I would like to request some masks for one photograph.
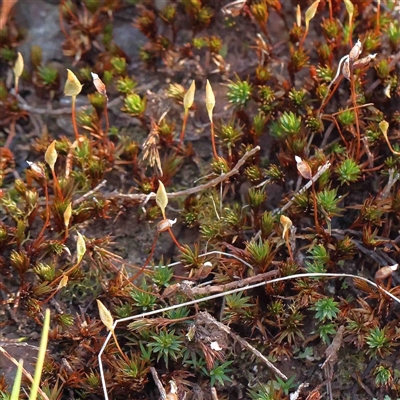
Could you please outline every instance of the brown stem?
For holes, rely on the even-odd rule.
[[[356,133],[357,139],[356,154],[355,158],[357,162],[359,160],[361,143],[361,137],[359,121],[358,115],[358,111],[356,99],[355,79],[354,78],[353,71],[353,67],[351,64],[350,66],[351,89],[351,98],[354,109],[356,120]]]
[[[217,161],[220,158],[217,152],[215,140],[215,134],[214,123],[215,122],[211,121],[211,134],[212,146],[214,157]]]
[[[125,361],[128,365],[128,366],[130,365],[130,361],[126,355],[125,354],[120,347],[119,343],[115,334],[114,330],[111,331],[111,332],[114,339],[116,345],[121,355]]]
[[[189,114],[189,112],[185,112],[182,125],[182,128],[178,145],[177,149],[176,154],[178,153],[182,144],[184,137],[187,123]]]
[[[13,119],[10,125],[10,132],[4,145],[4,148],[9,148],[10,144],[11,146],[12,141],[16,135],[16,121]]]
[[[110,126],[109,122],[108,107],[108,98],[106,95],[106,100],[104,112],[105,114],[106,126],[105,135],[106,137],[109,131]]]
[[[134,276],[129,279],[131,283],[132,282],[137,278],[137,277],[141,275],[149,263],[151,259],[153,256],[158,237],[158,232],[157,232],[154,238],[149,256],[147,258],[144,264],[140,269]]]
[[[314,207],[314,217],[315,225],[317,233],[319,233],[321,232],[321,228],[318,219],[318,210],[317,197],[315,189],[315,184],[313,179],[312,184],[313,203]]]
[[[343,78],[343,77],[344,76],[340,75],[336,82],[331,83],[328,87],[328,91],[324,98],[323,99],[320,107],[317,113],[317,116],[321,115],[322,112],[325,106],[330,100],[333,95],[337,89],[338,86]],[[336,84],[335,85],[333,89],[334,90],[330,90],[332,84]]]
[[[54,191],[58,193],[57,194],[61,201],[65,200],[64,199],[56,174],[53,168],[51,170],[53,178],[54,186]]]
[[[381,1],[379,0],[377,2],[377,7],[376,20],[376,24],[375,33],[378,34],[380,33],[380,9]]]
[[[75,135],[75,139],[78,140],[79,136],[79,134],[76,122],[76,96],[72,96],[72,122],[74,130]]]
[[[286,232],[285,237],[286,246],[289,253],[289,257],[291,262],[293,263],[294,262],[293,253],[292,251],[290,242],[289,238],[289,234],[290,233]]]
[[[179,243],[172,231],[171,228],[168,228],[168,231],[171,237],[174,242],[178,247],[181,252],[183,249],[183,248]]]
[[[49,200],[47,183],[47,179],[45,179],[44,184],[45,197],[46,205],[46,212],[45,221],[43,226],[33,245],[33,248],[39,243],[44,234],[45,230],[46,229],[49,222],[50,217]]]

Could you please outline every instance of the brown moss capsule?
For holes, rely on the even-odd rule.
[[[377,53],[375,53],[362,58],[362,59],[355,61],[353,65],[353,68],[356,69],[362,68],[367,66],[370,62],[372,60],[376,57]]]
[[[107,97],[106,88],[106,87],[97,74],[91,72],[93,83],[97,91],[102,95],[106,97]]]
[[[166,231],[170,228],[176,223],[176,218],[175,220],[171,220],[164,218],[166,219],[161,220],[157,225],[157,230],[158,232],[162,232]]]
[[[385,279],[391,276],[394,271],[397,270],[398,266],[398,264],[394,264],[393,266],[386,266],[381,268],[376,272],[375,276],[375,280],[379,280],[380,281]]]
[[[295,159],[297,164],[297,169],[301,176],[306,179],[311,180],[312,178],[312,172],[310,167],[308,163],[307,163],[299,157],[295,155]]]
[[[356,44],[354,45],[349,54],[349,61],[352,62],[356,61],[361,53],[362,51],[362,45],[360,41],[361,40],[357,40]]]
[[[343,63],[342,70],[343,71],[341,71],[343,75],[346,79],[350,80],[350,72],[349,61],[347,60]]]

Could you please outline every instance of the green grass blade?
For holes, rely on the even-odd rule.
[[[22,372],[23,366],[23,362],[22,358],[19,362],[17,372],[15,377],[12,391],[11,395],[10,400],[18,400],[21,386]]]
[[[40,382],[44,361],[47,345],[48,339],[48,335],[50,323],[50,310],[46,309],[43,327],[40,345],[37,361],[35,369],[34,379],[32,385],[29,400],[36,400]]]

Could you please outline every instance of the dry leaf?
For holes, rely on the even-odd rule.
[[[56,140],[54,140],[49,146],[46,151],[45,154],[45,160],[47,164],[48,164],[52,171],[54,171],[54,166],[57,160],[58,155],[56,149],[55,150]]]
[[[107,328],[109,331],[113,331],[113,322],[114,324],[113,318],[110,312],[104,305],[101,301],[97,299],[97,303],[99,311],[100,318],[103,323]]]
[[[195,81],[193,80],[189,88],[185,94],[184,97],[183,101],[185,113],[187,113],[193,104],[194,100],[195,90]]]
[[[211,86],[208,80],[207,79],[206,90],[206,109],[207,109],[210,121],[212,122],[213,118],[213,111],[215,104],[215,97]]]
[[[314,17],[316,13],[320,0],[316,0],[315,2],[311,4],[311,5],[307,10],[305,14],[305,27],[307,33],[309,28],[309,23]]]
[[[65,83],[64,90],[64,94],[67,96],[76,97],[81,91],[83,86],[79,81],[75,75],[71,70],[67,69],[68,73],[67,80]]]
[[[85,241],[82,235],[78,232],[77,233],[78,237],[77,242],[77,263],[79,264],[81,261],[86,251],[86,246]]]
[[[64,220],[64,224],[67,228],[69,226],[71,215],[72,217],[72,202],[70,202],[66,208],[63,215]]]
[[[159,207],[160,208],[164,219],[166,218],[165,213],[165,209],[168,204],[168,197],[165,188],[164,184],[160,181],[159,180],[159,185],[156,196],[156,202]]]

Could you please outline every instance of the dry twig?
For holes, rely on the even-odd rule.
[[[233,289],[243,287],[257,282],[266,281],[270,278],[275,277],[280,273],[276,270],[271,271],[253,276],[226,284],[222,285],[217,285],[202,287],[195,287],[190,289],[192,295],[194,296],[205,295],[209,295],[213,294],[220,293]]]
[[[239,336],[234,333],[229,327],[218,321],[213,318],[209,313],[205,312],[201,312],[202,315],[221,330],[229,335],[243,347],[250,351],[257,357],[263,361],[273,372],[285,380],[289,379],[276,367],[260,352],[252,346],[245,340]]]
[[[232,169],[228,172],[219,176],[204,184],[196,186],[195,187],[176,192],[167,193],[168,199],[172,199],[197,193],[215,186],[223,182],[239,172],[240,168],[243,166],[247,159],[251,157],[261,149],[257,146],[251,150],[243,155],[243,156]],[[156,193],[145,194],[141,193],[137,194],[124,194],[116,192],[112,192],[104,196],[107,198],[115,198],[138,201],[143,202],[141,201],[156,199]]]
[[[159,378],[156,370],[154,367],[150,367],[150,370],[153,378],[160,393],[160,396],[161,400],[165,400],[167,399],[167,395],[165,390]]]

